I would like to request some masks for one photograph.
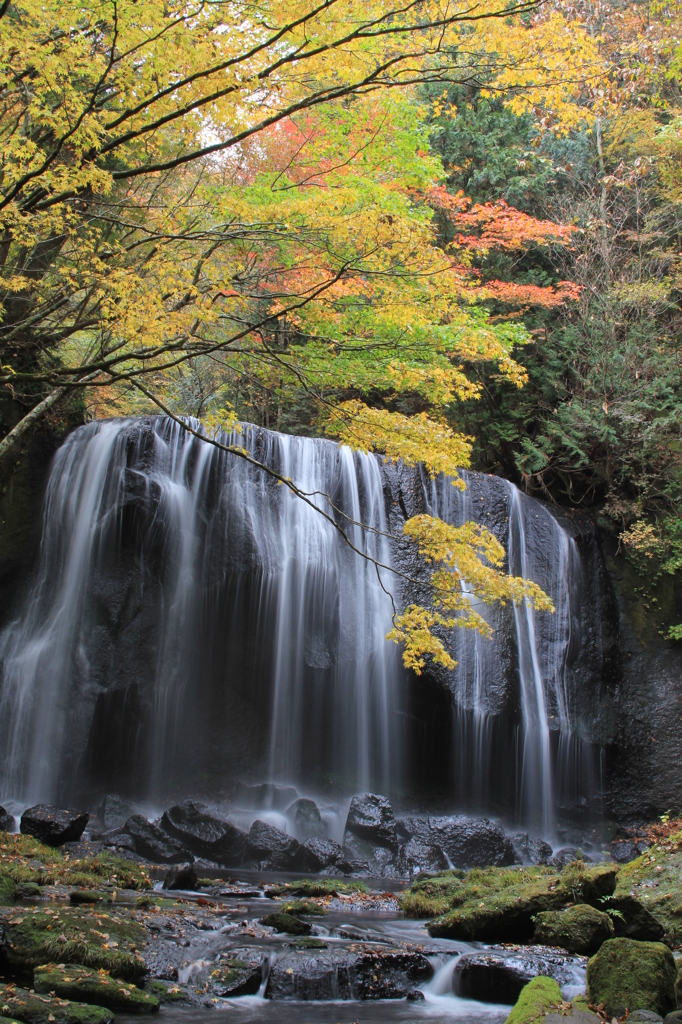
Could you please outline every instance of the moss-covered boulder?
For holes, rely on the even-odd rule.
[[[138,950],[147,943],[147,931],[132,919],[125,910],[78,908],[73,907],[37,908],[15,907],[0,910],[0,964],[19,977],[32,977],[34,968],[49,962],[76,964],[106,970],[115,976],[130,979],[141,977],[147,970]]]
[[[162,1004],[184,1003],[189,999],[188,994],[185,988],[176,983],[159,980],[153,980],[148,983],[146,987],[153,996]]]
[[[257,950],[245,948],[230,951],[222,954],[210,971],[208,979],[210,990],[220,997],[230,997],[256,994],[260,987],[262,979],[262,969],[264,958]]]
[[[145,992],[133,985],[113,978],[104,970],[99,971],[77,965],[49,964],[36,968],[34,972],[34,990],[38,993],[53,993],[60,998],[85,1002],[108,1008],[116,1012],[129,1013],[146,1013],[158,1010],[160,1001],[151,993]]]
[[[654,934],[645,934],[644,928],[652,928],[652,918],[660,924],[668,941],[675,946],[682,942],[682,836],[676,836],[663,845],[653,847],[642,856],[620,868],[612,906],[623,913],[624,921],[631,925],[628,935],[633,938],[652,939]],[[622,927],[617,918],[614,922],[617,936]],[[643,907],[645,915],[638,914],[637,906]]]
[[[561,990],[557,982],[549,977],[537,976],[530,981],[522,990],[516,1003],[507,1019],[506,1024],[532,1024],[543,1019],[552,1009],[556,1009],[562,1002]]]
[[[277,912],[266,915],[262,920],[262,924],[268,927],[272,927],[276,932],[296,935],[309,935],[311,931],[311,925],[301,919],[297,915],[281,912]]]
[[[296,916],[306,915],[317,916],[324,916],[326,913],[325,909],[318,904],[308,900],[294,900],[283,904],[281,911],[286,914],[290,914]]]
[[[69,895],[70,903],[77,905],[81,905],[94,904],[100,902],[112,902],[112,894],[101,890],[85,889],[73,890]]]
[[[401,899],[401,905],[408,916],[438,916],[428,927],[430,935],[468,941],[501,942],[529,942],[533,939],[536,917],[544,912],[562,910],[567,904],[576,902],[597,903],[614,891],[617,871],[612,865],[599,865],[588,869],[582,862],[574,862],[559,874],[546,868],[512,869],[475,869],[462,876],[457,872],[447,872],[424,881],[416,882]]]
[[[0,875],[0,902],[12,902],[16,897],[16,884],[14,880],[9,874],[2,872]]]
[[[25,1024],[112,1024],[114,1017],[113,1013],[105,1008],[33,993],[13,985],[0,985],[0,1013]]]
[[[638,1009],[651,1010],[663,1016],[675,1008],[675,997],[674,990],[677,972],[672,952],[662,943],[641,942],[622,937],[608,940],[601,947],[597,954],[589,960],[587,968],[587,993],[589,1001],[596,1006],[603,1005],[608,1017],[620,1017],[627,1011],[631,1012]]]
[[[548,911],[540,913],[535,920],[534,943],[543,945],[560,947],[574,953],[590,956],[597,952],[604,941],[614,937],[614,925],[609,915],[587,904],[578,904],[560,911]]]

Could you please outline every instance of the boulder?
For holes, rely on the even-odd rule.
[[[659,1024],[664,1018],[653,1011],[645,1010],[637,1010],[628,1016],[628,1024],[632,1023],[633,1024]]]
[[[650,846],[649,842],[638,840],[627,840],[614,843],[611,849],[611,855],[615,863],[624,864],[636,859],[644,853]]]
[[[347,831],[344,835],[343,853],[345,861],[351,873],[363,873],[378,876],[388,875],[392,877],[398,873],[394,867],[395,854],[392,849],[384,846],[376,846],[369,840],[361,838]]]
[[[198,878],[197,873],[192,863],[187,862],[179,864],[173,865],[168,872],[163,883],[163,889],[170,890],[197,890]]]
[[[89,820],[89,814],[59,808],[45,804],[38,804],[24,811],[21,817],[20,830],[23,834],[27,834],[50,846],[59,846],[66,842],[79,840]]]
[[[559,870],[563,870],[566,865],[572,862],[580,860],[587,863],[591,862],[591,858],[587,855],[577,848],[568,846],[556,851],[550,859],[549,864]]]
[[[589,1001],[594,1005],[604,1004],[604,1010],[609,1017],[621,1017],[626,1011],[651,1010],[663,1016],[675,1009],[675,995],[674,990],[677,971],[672,953],[664,944],[656,942],[642,942],[618,936],[604,943],[596,955],[589,960],[587,968],[587,993]]]
[[[508,1004],[515,1003],[524,987],[534,978],[540,976],[552,978],[560,985],[581,984],[586,961],[555,949],[543,947],[528,947],[511,951],[504,950],[465,954],[458,961],[453,974],[453,990],[457,996],[485,1002]]]
[[[665,933],[664,927],[644,905],[634,896],[626,894],[611,897],[606,906],[618,913],[612,918],[616,937],[625,937],[642,941],[650,941],[657,942],[663,940]]]
[[[541,945],[560,947],[570,952],[590,956],[597,952],[603,942],[614,937],[614,926],[610,916],[586,904],[578,904],[561,911],[549,911],[538,914],[535,921],[534,942]]]
[[[313,800],[305,798],[299,798],[286,809],[286,814],[292,825],[297,838],[301,841],[312,838],[324,838],[326,833],[319,809]]]
[[[350,950],[296,950],[281,957],[273,964],[266,989],[266,998],[277,1000],[364,1000],[405,998],[419,984],[428,980],[433,975],[433,967],[422,953],[359,945]]]
[[[269,914],[262,918],[261,922],[264,926],[273,928],[276,932],[295,935],[309,935],[312,929],[310,924],[301,920],[299,916],[295,914],[287,913],[282,911]]]
[[[221,953],[219,959],[211,966],[208,976],[208,982],[209,988],[215,995],[223,998],[257,994],[262,981],[263,965],[265,958],[263,954],[251,948],[234,949]]]
[[[426,845],[435,846],[441,849],[455,868],[464,868],[513,865],[517,859],[512,843],[500,827],[486,819],[475,819],[462,815],[447,817],[412,818],[400,819],[399,826],[401,833],[409,838],[418,838]]]
[[[311,838],[302,843],[294,855],[293,870],[304,872],[318,872],[330,867],[337,867],[343,874],[352,871],[350,866],[346,861],[342,847],[331,840],[322,838]]]
[[[436,873],[445,870],[449,867],[447,858],[439,847],[427,843],[417,836],[411,838],[405,844],[400,847],[396,864],[399,874],[408,875],[423,873]]]
[[[127,819],[136,812],[135,807],[121,797],[115,794],[108,794],[104,799],[98,810],[98,818],[102,828],[106,832],[110,831],[124,824]]]
[[[349,809],[345,827],[345,833],[369,842],[374,846],[384,847],[397,851],[399,845],[394,814],[390,803],[386,797],[377,794],[365,793],[353,796]]]
[[[0,1006],[4,1015],[23,1024],[112,1024],[115,1015],[104,1007],[62,1000],[58,998],[42,995],[8,984],[0,984]]]
[[[15,829],[15,821],[14,816],[7,812],[3,806],[0,806],[0,831],[13,833]]]
[[[135,814],[128,818],[124,825],[113,833],[109,833],[102,840],[108,845],[120,845],[115,841],[122,836],[128,836],[134,850],[138,855],[156,863],[179,863],[193,860],[192,853],[176,840],[168,836],[163,830],[143,816]]]
[[[165,811],[161,819],[161,827],[166,833],[179,841],[196,856],[207,858],[226,866],[237,866],[244,858],[247,842],[247,835],[230,823],[211,814],[203,804],[188,800]]]
[[[159,1010],[159,1001],[154,995],[144,992],[134,985],[112,978],[107,972],[99,971],[76,965],[50,964],[38,967],[34,972],[34,992],[45,994],[50,993],[62,999],[85,1002],[110,1009],[116,1012],[131,1014],[146,1013]]]
[[[664,1021],[668,1024],[682,1024],[682,1010],[675,1010],[665,1016]]]
[[[247,860],[258,862],[261,869],[282,870],[291,869],[299,844],[297,840],[279,829],[261,820],[256,819],[252,825],[248,835],[248,843],[246,855]]]
[[[555,979],[539,976],[532,979],[522,990],[515,1005],[507,1019],[506,1024],[529,1024],[543,1019],[563,1002],[560,988]]]
[[[512,843],[515,853],[519,861],[524,864],[543,865],[548,865],[553,852],[550,844],[541,839],[530,837],[528,833],[517,832],[509,834],[509,838]]]

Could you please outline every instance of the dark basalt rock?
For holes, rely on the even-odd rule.
[[[27,834],[50,846],[59,846],[67,842],[79,840],[89,820],[89,814],[70,810],[62,809],[46,804],[39,804],[25,810],[21,816],[20,830],[23,834]]]
[[[382,846],[396,851],[399,845],[394,814],[391,804],[385,796],[369,793],[356,795],[352,798],[345,826],[345,832],[370,842],[375,846]]]
[[[612,917],[616,937],[625,937],[636,940],[657,942],[663,939],[665,932],[664,927],[636,897],[627,894],[618,896],[612,896],[604,907],[620,912]]]
[[[611,848],[611,856],[616,863],[623,864],[630,862],[643,854],[648,849],[650,844],[644,841],[627,840],[615,843]]]
[[[108,794],[104,799],[98,810],[97,816],[100,824],[103,831],[107,832],[119,827],[124,824],[129,817],[136,812],[134,806],[116,794]]]
[[[262,869],[283,870],[291,869],[299,844],[297,840],[275,827],[257,819],[252,825],[248,835],[247,860],[257,862]]]
[[[278,1000],[364,1000],[405,998],[419,984],[428,980],[433,974],[433,967],[422,953],[388,950],[384,948],[358,946],[352,951],[300,951],[292,952],[278,959],[272,967],[265,993],[267,998]]]
[[[285,813],[293,825],[293,829],[300,840],[312,838],[325,838],[325,831],[319,809],[314,801],[306,798],[299,798],[287,808]]]
[[[206,858],[227,866],[236,866],[242,862],[247,844],[247,835],[230,823],[211,814],[203,804],[188,800],[165,811],[161,819],[161,826],[166,833],[179,841],[197,856]]]
[[[592,858],[578,850],[577,848],[568,846],[560,849],[550,859],[549,864],[559,870],[563,870],[566,865],[577,860],[581,860],[587,863],[591,862]]]
[[[140,856],[157,863],[179,863],[193,860],[192,854],[176,840],[170,837],[160,828],[141,815],[132,815],[121,828],[103,837],[102,841],[107,845],[120,847],[126,845],[126,837],[130,840],[133,850]]]
[[[3,806],[0,806],[0,831],[9,832],[13,832],[15,827],[15,820],[13,816],[7,812]]]
[[[524,864],[543,865],[548,865],[552,856],[553,850],[549,843],[541,839],[530,837],[528,833],[521,833],[517,832],[509,835],[511,841],[516,855],[520,862]]]
[[[420,837],[412,837],[407,843],[400,847],[396,864],[397,869],[401,874],[408,875],[420,873],[436,873],[447,869],[449,865],[446,856],[439,847],[425,843]]]
[[[309,923],[302,920],[295,914],[283,912],[274,912],[262,918],[261,923],[267,927],[273,928],[276,932],[280,933],[296,935],[310,935],[312,927]]]
[[[425,845],[437,847],[445,853],[454,867],[468,869],[473,867],[508,866],[516,863],[516,856],[511,840],[506,836],[501,828],[485,818],[476,819],[461,815],[450,817],[409,818],[399,820],[399,826],[402,834],[410,838],[417,838]]]
[[[262,971],[264,959],[263,954],[253,949],[244,948],[242,949],[233,949],[221,954],[219,960],[211,967],[208,977],[209,988],[216,995],[223,998],[257,994],[262,980]]]
[[[163,883],[163,888],[167,890],[196,890],[198,883],[198,875],[192,863],[182,863],[173,866],[169,871],[166,876]]]
[[[560,985],[581,983],[584,977],[582,973],[587,963],[586,958],[572,956],[559,950],[543,947],[530,947],[511,952],[490,950],[485,952],[466,954],[460,958],[453,973],[453,990],[457,996],[491,1003],[514,1004],[518,998],[523,987],[533,978],[540,975],[553,978]]]
[[[369,840],[361,838],[347,831],[344,835],[343,855],[351,873],[370,874],[376,876],[386,876],[393,877],[399,873],[395,866],[395,854],[393,850],[385,846],[375,845]]]
[[[252,785],[240,783],[236,795],[240,805],[247,808],[269,810],[283,810],[298,798],[298,793],[296,789],[290,786],[283,786],[270,782]]]
[[[293,870],[305,872],[318,872],[330,867],[336,867],[344,873],[349,873],[352,869],[346,861],[343,848],[332,840],[320,838],[310,838],[300,845],[294,856],[293,865]]]

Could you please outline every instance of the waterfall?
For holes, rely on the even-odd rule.
[[[352,552],[332,523],[266,474],[196,438],[170,420],[96,421],[72,433],[57,453],[48,484],[38,565],[26,605],[0,636],[0,746],[7,752],[2,769],[3,791],[22,800],[55,798],[103,762],[102,732],[114,758],[129,756],[137,766],[137,787],[148,797],[160,796],[183,771],[220,776],[220,750],[211,758],[201,745],[228,746],[239,741],[231,713],[238,700],[251,699],[257,713],[269,722],[269,774],[292,781],[308,773],[325,773],[349,791],[374,785],[388,790],[400,775],[399,729],[388,727],[403,673],[397,648],[385,642],[393,610],[376,566]],[[377,459],[322,440],[291,437],[247,427],[231,439],[310,493],[314,505],[334,515],[355,546],[380,563],[391,564],[382,483]],[[245,670],[254,679],[252,688],[236,677]]]
[[[574,540],[543,504],[522,494],[510,481],[463,472],[466,491],[453,487],[449,478],[442,477],[426,486],[429,509],[454,526],[473,520],[491,528],[506,548],[509,573],[537,582],[553,600],[554,612],[535,612],[529,602],[513,606],[513,660],[518,678],[520,721],[515,756],[517,764],[515,804],[519,818],[551,835],[556,818],[555,795],[564,780],[573,749],[565,666],[571,641],[572,620],[580,615],[576,603],[576,580],[580,572],[580,557]],[[457,722],[458,742],[454,745],[475,768],[473,774],[482,789],[491,769],[486,764],[494,745],[492,719],[504,709],[497,681],[508,674],[503,643],[486,640],[478,634],[464,630],[452,637],[453,655],[459,663],[455,673],[456,710],[470,710],[470,718]],[[504,611],[486,606],[479,610],[500,637],[504,636]],[[558,756],[552,756],[552,734],[558,734]]]

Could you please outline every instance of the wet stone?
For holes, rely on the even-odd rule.
[[[84,1002],[107,1008],[116,1012],[136,1014],[156,1011],[159,1007],[159,1001],[153,994],[143,991],[134,985],[117,980],[104,971],[93,970],[76,965],[48,964],[34,969],[34,992],[43,994],[52,993],[60,998]]]
[[[436,873],[447,869],[449,865],[446,856],[439,847],[427,843],[418,837],[413,837],[400,848],[396,864],[399,874],[409,875],[421,873]]]
[[[309,871],[318,872],[330,867],[338,867],[341,872],[350,872],[351,868],[347,863],[342,847],[334,841],[323,838],[310,838],[300,845],[295,854],[293,864],[294,870],[305,872]]]
[[[115,1016],[111,1010],[98,1006],[37,994],[10,984],[6,985],[0,984],[0,1010],[3,1015],[26,1024],[112,1024]]]
[[[67,842],[79,840],[89,820],[89,815],[72,810],[63,809],[45,804],[39,804],[25,810],[21,817],[20,830],[23,834],[30,835],[49,846],[59,846]]]
[[[196,890],[198,883],[197,873],[192,863],[184,863],[173,865],[166,875],[163,884],[163,889],[168,890]]]
[[[352,798],[345,826],[345,832],[378,846],[386,847],[396,851],[399,845],[394,814],[390,803],[386,797],[377,794],[365,793],[357,795]]]
[[[319,809],[313,800],[305,798],[299,798],[285,810],[286,816],[293,826],[293,830],[300,841],[314,838],[325,839],[325,830]]]
[[[266,989],[266,998],[277,1000],[364,1000],[404,998],[420,984],[428,980],[433,974],[432,966],[423,954],[369,947],[360,948],[350,951],[337,951],[333,950],[292,952],[278,959],[272,967]]]
[[[161,828],[197,856],[206,858],[227,866],[236,866],[242,862],[246,848],[247,838],[245,833],[230,823],[211,814],[203,804],[189,800],[168,809],[161,818]]]
[[[275,827],[257,819],[252,825],[248,835],[248,847],[246,855],[248,860],[257,862],[262,869],[285,870],[291,867],[299,846],[298,841]]]
[[[456,995],[485,1002],[507,1004],[515,1003],[525,985],[536,976],[552,977],[559,985],[584,983],[584,971],[587,962],[586,958],[572,956],[559,950],[543,947],[527,947],[509,951],[504,950],[465,954],[458,961],[453,974],[453,989]]]
[[[2,806],[0,806],[0,831],[9,832],[14,832],[15,826],[15,818]]]
[[[156,863],[179,863],[192,859],[192,855],[181,843],[169,836],[160,828],[141,815],[131,815],[121,828],[103,837],[105,845],[120,846],[119,837],[128,836],[135,852],[141,856]]]
[[[245,948],[231,950],[222,954],[217,962],[210,969],[208,973],[208,983],[210,991],[220,997],[228,997],[257,994],[262,981],[263,965],[265,958],[263,954],[252,949]]]

